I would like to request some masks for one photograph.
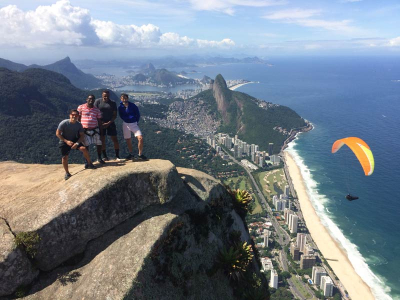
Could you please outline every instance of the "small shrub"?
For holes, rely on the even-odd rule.
[[[36,232],[21,232],[16,234],[15,239],[15,245],[18,247],[23,247],[28,255],[32,258],[36,255],[38,243],[40,242],[40,237],[38,233]]]
[[[240,215],[244,216],[248,212],[250,203],[251,203],[252,199],[251,195],[248,191],[244,190],[237,189],[235,190],[231,190],[229,191],[232,196],[233,204],[233,205],[235,209]]]
[[[218,261],[223,270],[227,273],[230,278],[234,280],[239,280],[242,276],[253,257],[251,246],[244,242],[245,243],[240,243],[233,246],[229,247],[229,249],[225,248],[221,250],[218,257]]]

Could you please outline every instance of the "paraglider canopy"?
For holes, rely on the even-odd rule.
[[[372,174],[374,170],[374,158],[369,146],[361,139],[356,137],[349,137],[341,139],[334,142],[332,146],[332,153],[336,153],[342,146],[346,144],[353,152],[356,156],[360,163],[363,169],[366,176],[368,176]]]

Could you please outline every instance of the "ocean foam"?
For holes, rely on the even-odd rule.
[[[299,155],[298,151],[294,149],[298,135],[295,139],[291,142],[286,150],[292,157],[299,168],[305,185],[307,194],[321,222],[327,229],[330,234],[346,252],[349,260],[353,266],[356,272],[365,282],[371,289],[372,292],[376,299],[383,300],[392,300],[393,298],[387,294],[392,290],[383,283],[387,280],[374,274],[367,264],[365,259],[358,250],[357,246],[347,239],[339,228],[325,212],[325,208],[324,204],[329,203],[329,198],[325,195],[319,193],[318,188],[318,183],[312,178],[312,174],[304,162],[304,159]]]

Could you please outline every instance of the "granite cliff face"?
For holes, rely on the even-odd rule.
[[[216,102],[218,110],[222,117],[223,122],[226,123],[231,123],[232,121],[232,116],[229,112],[230,108],[233,106],[232,99],[232,93],[228,88],[225,79],[219,73],[215,79],[213,85],[212,91]]]
[[[238,291],[221,267],[218,258],[222,249],[228,249],[234,236],[242,241],[250,241],[246,226],[233,208],[231,196],[221,184],[213,178],[196,170],[177,168],[168,161],[153,160],[140,163],[110,163],[96,170],[84,170],[82,166],[74,165],[70,168],[73,175],[69,181],[62,180],[62,166],[26,165],[10,162],[0,163],[0,177],[3,187],[0,194],[0,297],[12,294],[17,290],[29,299],[238,299]],[[23,246],[15,247],[14,240],[24,234],[37,236],[30,245],[25,237]],[[258,278],[258,267],[253,258],[248,270]]]

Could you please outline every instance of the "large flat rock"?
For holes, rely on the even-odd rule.
[[[0,179],[2,183],[2,188],[0,192],[0,216],[8,221],[11,229],[14,233],[36,231],[41,237],[34,261],[41,270],[50,270],[71,257],[83,251],[87,243],[149,206],[168,203],[184,185],[175,168],[171,162],[162,160],[152,160],[147,162],[112,163],[95,170],[84,170],[82,166],[72,165],[70,170],[73,175],[68,181],[63,181],[63,170],[61,165],[23,165],[11,162],[0,163]]]

